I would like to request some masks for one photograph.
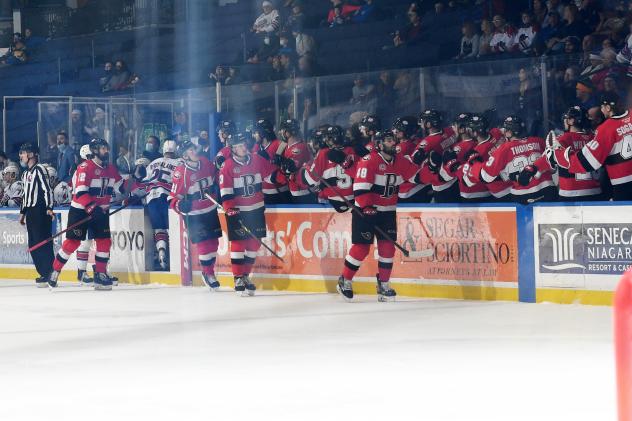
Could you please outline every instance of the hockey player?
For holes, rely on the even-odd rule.
[[[362,135],[363,141],[361,145],[353,145],[356,150],[356,154],[361,157],[363,157],[369,153],[373,149],[374,145],[374,135],[382,130],[381,120],[377,116],[373,115],[368,115],[363,117],[359,125],[359,129]]]
[[[575,174],[571,174],[566,168],[559,167],[559,195],[561,201],[586,201],[603,199],[599,171]],[[558,139],[554,147],[569,148],[571,152],[577,153],[593,139],[593,134],[584,128],[589,124],[585,111],[580,106],[573,106],[563,116],[563,122],[565,131]],[[518,180],[521,185],[527,186],[538,172],[553,171],[546,153],[532,165],[527,166],[520,172]]]
[[[319,151],[311,166],[300,169],[300,176],[303,182],[313,190],[320,190],[319,198],[329,201],[337,212],[345,212],[349,209],[344,199],[350,202],[353,198],[353,178],[356,163],[358,159],[352,147],[344,145],[344,134],[341,126],[330,126],[323,134],[327,147]],[[321,182],[324,178],[326,184]]]
[[[601,111],[607,119],[598,127],[593,140],[576,152],[570,147],[564,147],[546,150],[551,166],[567,170],[569,174],[584,174],[599,170],[604,165],[612,186],[613,201],[632,200],[632,116],[629,110],[624,109],[618,96],[612,93],[605,93],[601,99]]]
[[[46,171],[49,177],[49,183],[53,191],[54,206],[57,207],[63,206],[67,206],[70,204],[72,197],[72,190],[70,186],[66,183],[58,179],[57,172],[55,168],[47,164],[42,164]]]
[[[398,140],[398,151],[404,155],[412,155],[416,148],[416,145],[412,139],[416,133],[418,128],[417,119],[411,116],[405,116],[396,119],[392,127],[393,132]]]
[[[21,206],[23,194],[23,184],[18,178],[19,169],[15,166],[6,166],[2,172],[3,180],[5,185],[3,197],[0,200],[0,206],[17,207]]]
[[[188,140],[180,144],[180,152],[183,162],[173,172],[171,193],[169,197],[171,208],[183,216],[185,224],[191,243],[196,245],[204,283],[213,291],[218,291],[220,284],[215,275],[215,266],[219,239],[222,235],[221,228],[217,212],[217,206],[204,196],[211,193],[211,188],[214,182],[217,171],[213,164],[207,159],[198,155],[196,145]]]
[[[87,272],[87,268],[90,250],[91,249],[94,237],[91,229],[89,228],[86,235],[86,239],[82,241],[76,252],[77,266],[77,280],[84,285],[93,285],[93,278],[90,278]],[[86,144],[81,147],[79,153],[81,161],[79,164],[92,159],[93,157],[90,151],[90,145]],[[77,172],[75,171],[72,178],[72,186],[76,185],[77,181]],[[112,280],[114,285],[118,285],[118,279],[109,275],[106,268],[106,273]],[[74,190],[71,194],[71,201],[74,193]],[[125,178],[123,182],[125,185]]]
[[[244,137],[238,134],[229,137],[228,144],[231,148],[232,152],[231,158],[226,161],[220,171],[219,182],[221,196],[226,215],[228,238],[230,246],[232,270],[235,281],[235,291],[242,296],[254,295],[256,288],[249,277],[260,246],[259,240],[267,235],[264,198],[262,191],[262,184],[264,180],[270,181],[272,175],[275,170],[275,166],[257,154],[252,154],[248,151]],[[247,227],[250,232],[255,238],[251,236],[243,226]]]
[[[399,186],[405,181],[415,182],[420,168],[411,162],[409,158],[397,152],[398,139],[390,132],[376,134],[376,151],[362,158],[357,164],[353,187],[355,203],[362,215],[352,212],[352,246],[346,258],[342,274],[339,278],[337,289],[347,301],[353,299],[352,281],[362,262],[367,256],[376,236],[377,240],[378,257],[377,290],[379,301],[393,299],[397,293],[390,287],[390,279],[395,251],[395,245],[374,230],[376,226],[389,236],[391,240],[396,241],[397,235],[396,208],[398,199],[397,192]]]
[[[539,201],[553,201],[556,196],[556,190],[550,173],[538,173],[527,186],[523,186],[518,183],[518,175],[521,170],[537,161],[542,155],[545,149],[545,143],[543,139],[538,137],[526,137],[525,125],[522,119],[517,116],[511,115],[504,119],[503,125],[506,141],[490,154],[489,158],[484,164],[479,162],[472,165],[467,177],[474,182],[482,181],[488,183],[498,180],[512,181],[511,194],[513,201],[523,204],[533,203]]]
[[[234,122],[230,120],[224,120],[220,122],[217,128],[217,135],[222,147],[217,154],[214,161],[215,166],[218,170],[222,167],[225,160],[229,158],[231,154],[230,149],[227,144],[227,140],[230,136],[235,134],[237,131],[236,126]]]
[[[277,139],[271,122],[265,119],[260,119],[254,124],[253,131],[253,137],[256,143],[251,151],[259,155],[270,162],[274,161],[276,155],[282,155],[288,144]],[[289,187],[285,179],[278,181],[269,183],[263,180],[262,189],[266,205],[271,204],[286,204],[291,202]]]
[[[168,255],[169,249],[169,230],[168,211],[169,207],[168,198],[172,188],[172,174],[175,169],[182,164],[181,160],[176,158],[176,142],[172,140],[165,140],[162,147],[163,157],[157,159],[150,163],[146,170],[147,175],[143,181],[144,186],[147,193],[145,200],[147,209],[154,234],[154,239],[158,263],[158,266],[163,270],[169,270],[169,259]]]
[[[68,226],[73,225],[90,215],[91,219],[66,233],[66,237],[53,263],[53,271],[49,277],[48,282],[51,288],[56,287],[61,270],[72,254],[79,248],[81,241],[85,240],[88,229],[92,229],[96,244],[94,289],[99,290],[112,290],[112,279],[107,276],[106,269],[109,260],[111,244],[111,237],[108,212],[114,191],[122,189],[122,179],[115,165],[109,165],[110,146],[105,139],[94,139],[89,143],[91,152],[93,157],[79,165],[76,171],[73,186],[73,197],[68,217]]]
[[[312,160],[312,156],[308,144],[301,139],[299,126],[297,121],[293,119],[288,119],[281,122],[279,130],[280,139],[287,144],[282,156],[278,156],[275,163],[288,178],[288,183],[293,203],[300,204],[311,204],[317,202],[315,194],[305,187],[298,178],[297,171],[306,164]]]

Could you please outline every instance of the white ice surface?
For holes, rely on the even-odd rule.
[[[610,308],[602,307],[411,299],[379,304],[374,297],[362,296],[354,303],[343,303],[337,295],[263,293],[253,298],[241,298],[228,291],[214,294],[202,288],[122,286],[109,293],[64,285],[53,293],[23,282],[0,281],[0,420],[152,420],[345,420],[512,421],[615,420],[614,371]]]

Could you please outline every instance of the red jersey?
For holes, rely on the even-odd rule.
[[[192,201],[191,211],[186,215],[197,215],[207,213],[216,209],[216,205],[210,200],[205,198],[205,194],[211,194],[211,187],[214,183],[217,171],[214,165],[207,158],[201,157],[197,163],[187,161],[183,164],[176,167],[172,175],[172,186],[169,198],[171,207],[179,213],[183,214],[178,207],[181,200],[188,200]]]
[[[308,144],[301,140],[288,145],[283,154],[285,158],[293,160],[296,164],[296,168],[301,168],[306,164],[311,161],[312,157]],[[311,193],[300,180],[300,171],[289,177],[288,183],[291,195],[294,196],[305,196]]]
[[[632,182],[632,117],[629,110],[622,115],[609,118],[598,127],[593,140],[576,152],[570,147],[555,150],[556,161],[571,174],[578,174],[595,171],[605,166],[608,175],[613,186]]]
[[[554,185],[550,172],[540,173],[539,171],[527,186],[521,186],[517,181],[517,174],[527,166],[531,165],[541,157],[545,149],[545,143],[544,139],[537,137],[526,138],[508,141],[502,144],[490,154],[490,156],[486,163],[480,166],[480,180],[490,183],[500,178],[502,181],[512,181],[511,192],[512,195],[522,195],[531,194],[539,191],[546,187]]]
[[[115,189],[121,191],[122,185],[122,179],[115,165],[100,166],[92,160],[87,160],[79,164],[73,178],[73,197],[71,202],[71,206],[79,209],[83,209],[91,203],[101,207],[107,209],[115,192]]]
[[[559,177],[559,195],[563,197],[569,197],[569,198],[593,195],[597,195],[602,193],[599,173],[595,171],[574,174],[569,172],[566,168],[560,167],[558,171]],[[578,132],[566,132],[558,138],[559,144],[564,148],[569,148],[572,152],[577,153],[593,139],[592,133]],[[543,156],[534,163],[538,169],[547,169],[551,168],[547,156]]]
[[[411,156],[414,152],[416,150],[417,144],[412,140],[407,139],[403,139],[397,146],[397,151],[403,155],[406,155]]]
[[[373,152],[358,161],[353,187],[356,205],[361,208],[374,205],[378,211],[395,211],[398,198],[398,188],[406,181],[414,183],[420,168],[412,162],[409,157],[399,154],[395,155],[391,161],[387,161],[380,153]]]
[[[217,169],[221,168],[224,162],[230,158],[232,154],[232,151],[230,147],[226,146],[225,146],[220,149],[216,155],[214,162]]]
[[[495,198],[500,199],[510,194],[513,181],[505,181],[500,178],[490,183],[485,183],[478,179],[471,178],[471,164],[466,164],[461,169],[459,176],[459,181],[469,188],[479,185],[486,188]],[[483,158],[483,162],[488,160],[490,155],[505,141],[499,129],[491,129],[488,138],[483,141],[479,141],[475,148],[476,153]]]
[[[418,148],[423,150],[427,155],[432,151],[442,154],[446,150],[453,146],[458,140],[458,136],[451,127],[446,127],[445,129],[438,133],[431,134],[422,140],[419,144]],[[442,191],[447,189],[453,185],[456,181],[456,179],[452,179],[448,181],[443,180],[439,174],[431,171],[428,165],[424,165],[421,170],[420,177],[424,184],[431,184],[434,191]]]
[[[320,149],[315,159],[310,167],[302,169],[302,181],[309,187],[319,186],[321,184],[320,180],[325,179],[330,184],[336,188],[337,191],[323,185],[318,198],[329,200],[343,202],[343,198],[340,197],[339,193],[343,195],[346,199],[350,201],[354,199],[353,188],[353,177],[355,173],[356,166],[359,158],[355,153],[353,147],[346,147],[342,150],[346,156],[346,160],[344,164],[345,168],[341,165],[333,162],[328,159],[329,148]],[[329,181],[335,178],[335,182]]]
[[[276,167],[267,160],[256,154],[248,154],[244,163],[239,162],[233,157],[225,161],[224,165],[219,173],[219,185],[224,207],[227,209],[232,208],[236,208],[243,212],[246,212],[264,207],[264,198],[262,190],[263,180],[270,182],[270,178]]]
[[[453,179],[459,179],[459,186],[460,196],[466,199],[475,199],[487,197],[491,195],[487,187],[484,183],[476,183],[470,186],[465,183],[462,178],[463,170],[463,165],[467,162],[467,158],[474,152],[479,153],[475,150],[478,145],[475,139],[468,139],[460,142],[453,146],[452,150],[456,153],[456,158],[443,164],[439,172],[440,177],[447,182]]]
[[[286,180],[280,177],[274,183],[264,180],[262,184],[262,190],[264,194],[272,195],[285,192],[289,190]],[[252,152],[257,155],[262,149],[269,156],[268,160],[271,161],[274,157],[282,144],[281,140],[275,139],[266,146],[262,147],[260,143],[254,144]]]

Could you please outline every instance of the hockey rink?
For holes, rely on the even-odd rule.
[[[537,421],[548,420],[615,420],[615,380],[610,307],[414,299],[401,299],[393,303],[378,303],[374,296],[360,296],[355,303],[345,303],[336,295],[262,292],[253,298],[242,298],[228,291],[213,294],[203,288],[122,285],[111,292],[95,292],[88,288],[64,284],[52,293],[23,281],[0,281],[0,420],[318,420]]]

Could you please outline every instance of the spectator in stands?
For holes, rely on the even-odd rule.
[[[311,36],[303,32],[301,27],[296,26],[292,28],[292,35],[295,41],[296,53],[298,57],[303,57],[308,55],[315,56],[315,50],[316,46],[315,39]]]
[[[528,132],[532,134],[538,133],[541,120],[541,90],[533,83],[532,76],[525,68],[521,68],[518,75],[520,83],[519,86],[519,94],[517,99],[518,107],[518,115],[522,117],[526,124]]]
[[[578,81],[576,88],[576,96],[579,102],[578,105],[585,109],[589,109],[597,105],[597,103],[593,95],[593,88],[589,82],[583,81]]]
[[[530,55],[532,52],[532,45],[537,33],[540,29],[539,25],[534,22],[532,14],[528,11],[524,11],[522,14],[522,26],[518,30],[516,36],[517,47],[519,51],[525,54]]]
[[[603,83],[604,92],[610,92],[614,93],[621,98],[625,98],[626,96],[625,91],[618,87],[617,79],[617,75],[614,73],[608,73],[606,77],[604,78]]]
[[[298,63],[297,76],[308,78],[316,76],[319,74],[319,70],[316,65],[312,56],[307,55],[299,58]]]
[[[492,53],[492,50],[490,44],[494,34],[494,29],[493,25],[491,21],[487,19],[483,19],[481,23],[481,34],[479,40],[479,52],[477,57],[481,57]]]
[[[590,65],[590,56],[595,49],[596,45],[595,37],[590,34],[584,37],[582,41],[582,57],[580,61],[580,67],[584,68]]]
[[[343,9],[341,5],[336,5],[338,6],[334,6],[333,10],[334,12],[334,16],[332,22],[328,25],[331,27],[340,26],[346,24],[350,22],[350,17],[348,16],[344,16],[343,13]]]
[[[132,79],[132,74],[129,70],[126,64],[123,60],[117,60],[115,63],[114,72],[113,74],[106,84],[103,86],[102,91],[104,92],[124,90],[128,88]]]
[[[242,82],[241,79],[238,68],[231,65],[228,69],[228,76],[226,79],[225,84],[228,85],[234,85],[238,84]]]
[[[70,182],[76,166],[75,163],[75,158],[74,149],[69,144],[69,140],[67,135],[64,131],[57,133],[57,140],[58,154],[56,167],[58,172],[58,178],[62,181],[68,183]]]
[[[283,52],[279,54],[279,61],[284,79],[288,79],[294,76],[295,70],[292,60],[291,54]]]
[[[15,43],[9,54],[2,62],[7,65],[18,65],[27,62],[28,58],[26,50],[26,45],[20,40]]]
[[[367,83],[366,78],[362,75],[357,75],[354,79],[354,85],[352,89],[352,97],[350,103],[361,107],[365,110],[370,107],[375,108],[375,87],[373,84]],[[371,105],[368,103],[372,103]]]
[[[95,110],[95,114],[93,118],[85,125],[85,130],[88,134],[90,138],[105,138],[106,120],[106,113],[102,108],[98,107]]]
[[[146,158],[151,162],[158,158],[162,156],[160,152],[160,140],[157,136],[151,135],[147,137],[144,149],[141,155]]]
[[[500,15],[496,15],[493,19],[493,23],[495,28],[495,31],[490,42],[490,46],[493,53],[506,53],[512,51],[516,42],[516,31],[514,27],[507,23],[504,17]]]
[[[210,72],[209,77],[214,84],[218,83],[222,85],[225,85],[227,80],[229,76],[229,73],[224,65],[217,65],[215,71],[215,72]]]
[[[554,12],[549,12],[547,20],[549,24],[545,28],[544,26],[536,36],[535,44],[544,44],[548,50],[549,46],[555,45],[556,41],[549,44],[552,39],[559,39],[563,26],[560,16],[557,12],[553,11]]]
[[[296,0],[292,2],[291,9],[291,14],[288,16],[284,26],[284,30],[288,31],[296,27],[304,27],[306,19],[306,16],[303,10],[303,5],[302,1]]]
[[[601,19],[600,15],[602,12],[602,6],[599,0],[582,0],[577,6],[579,7],[579,11],[581,20],[589,27],[595,28],[599,23]]]
[[[173,139],[180,140],[188,133],[188,126],[187,119],[188,121],[187,114],[182,110],[180,110],[175,112],[171,135]]]
[[[281,65],[281,61],[279,56],[274,56],[271,63],[272,67],[269,75],[270,81],[277,81],[286,79],[286,76],[284,72],[283,66]]]
[[[475,26],[472,22],[468,21],[463,24],[462,29],[462,35],[459,54],[454,59],[465,59],[463,60],[473,59],[477,57],[479,53],[479,48],[480,36],[476,32]]]
[[[328,13],[327,22],[330,27],[337,18],[345,22],[350,19],[350,17],[360,9],[360,6],[351,5],[347,4],[342,0],[330,0],[332,4],[332,7]]]
[[[123,178],[128,178],[131,173],[132,169],[131,162],[131,158],[129,150],[128,145],[124,144],[119,144],[119,152],[115,162],[117,168],[119,172]]]
[[[99,79],[99,85],[102,92],[105,92],[107,86],[114,73],[113,70],[113,66],[112,62],[108,61],[104,65],[103,73]]]
[[[379,18],[379,11],[374,1],[372,0],[364,0],[364,2],[351,18],[353,23],[362,23],[374,21]]]
[[[384,117],[385,121],[390,121],[394,120],[392,110],[392,105],[395,101],[395,94],[393,77],[390,71],[382,71],[379,75],[375,90],[377,101],[377,114]]]
[[[42,45],[46,40],[45,39],[45,38],[33,35],[32,31],[30,28],[26,28],[24,32],[24,35],[23,40],[27,48],[32,49],[30,50],[35,49]]]
[[[434,5],[434,11],[435,15],[440,15],[444,13],[445,13],[445,4],[442,2],[436,2]]]
[[[280,18],[279,13],[273,6],[272,2],[266,0],[262,2],[262,8],[263,12],[255,21],[251,29],[254,33],[266,36],[270,36],[280,29]]]
[[[5,151],[0,151],[0,173],[5,168],[12,165],[17,167],[17,164],[8,159],[7,155],[3,152]]]
[[[547,9],[549,13],[548,17],[543,24],[543,28],[551,25],[550,19],[551,15],[551,13],[557,13],[558,17],[559,17],[563,16],[564,12],[564,4],[562,4],[561,0],[548,0],[547,3]]]
[[[590,63],[586,68],[584,68],[580,75],[580,79],[589,79],[592,85],[602,92],[603,89],[603,81],[608,74],[609,70],[606,66],[604,62],[603,57],[599,54],[593,53],[589,55]]]
[[[396,31],[394,34],[393,42],[395,47],[399,47],[405,45],[415,45],[421,41],[422,32],[421,19],[417,11],[409,11],[407,15],[409,23],[404,29]]]
[[[81,111],[77,109],[73,109],[71,113],[71,132],[70,145],[76,148],[80,148],[83,144],[87,144],[91,140],[91,136],[86,129],[84,122],[83,115]]]
[[[546,6],[542,0],[532,0],[532,11],[534,22],[538,24],[542,27],[544,26],[544,23],[548,14],[548,10]]]
[[[40,152],[40,162],[43,164],[48,164],[56,168],[59,151],[57,145],[57,140],[55,136],[49,135],[47,138],[47,144]]]
[[[569,4],[564,7],[564,17],[565,23],[557,35],[548,41],[548,47],[554,52],[559,52],[563,50],[564,44],[568,38],[573,37],[581,40],[586,35],[590,32],[588,27],[586,25],[580,18],[578,8],[573,4]]]

